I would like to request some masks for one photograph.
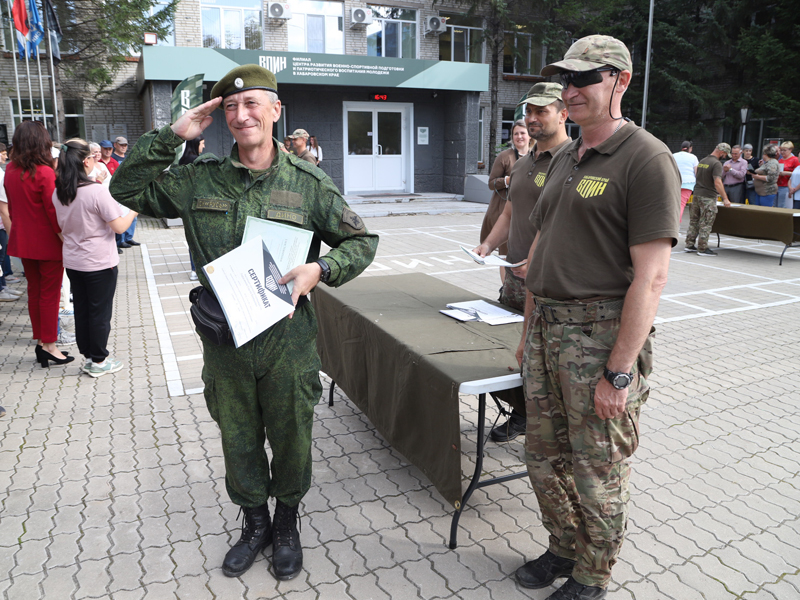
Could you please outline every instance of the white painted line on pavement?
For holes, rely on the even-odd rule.
[[[692,265],[696,266],[700,266],[716,270],[719,270],[732,273],[739,275],[767,280],[768,281],[776,281],[774,278],[766,277],[740,271],[718,267],[709,264],[691,261],[679,260],[672,258],[671,261]]]
[[[195,334],[196,332],[193,330],[185,330],[187,331],[171,332],[170,335],[173,336],[178,336]]]
[[[763,305],[740,307],[696,314],[684,315],[676,317],[662,318],[656,318],[653,324],[660,324],[708,317],[755,310],[779,306],[800,302],[800,298],[786,300],[762,304]]]
[[[143,263],[150,301],[154,319],[167,381],[168,392],[170,396],[180,396],[185,394],[169,332],[156,285],[147,244],[142,244],[140,247],[142,254]]]
[[[186,356],[178,357],[175,359],[179,362],[202,359],[204,355],[200,354],[196,354],[198,355],[190,355]]]
[[[188,395],[199,394],[204,392],[204,387],[199,387],[201,388],[197,388],[187,389],[185,391],[186,395]]]

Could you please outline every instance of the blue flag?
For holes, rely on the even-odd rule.
[[[36,0],[29,0],[28,9],[28,19],[29,31],[27,36],[30,50],[30,56],[33,58],[38,55],[38,46],[44,38],[44,31]]]

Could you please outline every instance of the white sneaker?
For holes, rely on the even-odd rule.
[[[90,358],[87,358],[85,363],[82,368],[83,372],[89,373],[90,371],[91,366],[93,362]]]
[[[74,314],[74,310],[68,309],[62,309],[58,312],[60,316],[73,316]]]
[[[21,297],[24,293],[23,291],[14,289],[9,287],[2,288],[2,292],[5,292],[13,294],[17,296],[17,297]]]
[[[123,363],[109,355],[101,366],[93,362],[92,362],[87,372],[91,376],[96,378],[106,374],[117,372],[123,368]]]
[[[197,277],[196,271],[191,271],[189,277],[190,280],[193,281],[197,281],[198,279],[198,275]]]
[[[19,296],[11,293],[4,289],[4,290],[0,291],[0,301],[4,302],[8,302],[15,301],[19,300]]]
[[[20,278],[12,275],[10,276],[6,276],[5,279],[7,283],[15,283],[20,281]]]

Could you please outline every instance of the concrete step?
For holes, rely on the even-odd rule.
[[[381,203],[361,204],[353,208],[361,218],[413,215],[415,214],[436,215],[451,213],[451,214],[482,213],[486,212],[488,205],[461,201],[447,201],[415,202],[404,202],[395,204]]]
[[[351,205],[376,204],[428,203],[441,202],[458,202],[462,200],[463,196],[454,194],[440,193],[421,193],[417,194],[393,193],[389,193],[377,194],[349,194],[344,196],[345,200]]]

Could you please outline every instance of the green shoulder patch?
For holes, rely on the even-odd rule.
[[[341,222],[339,226],[340,230],[353,234],[361,234],[365,233],[365,228],[363,220],[353,211],[347,207],[343,207]]]
[[[301,208],[303,205],[303,198],[301,194],[294,192],[282,190],[274,190],[270,192],[270,204],[288,207]]]

